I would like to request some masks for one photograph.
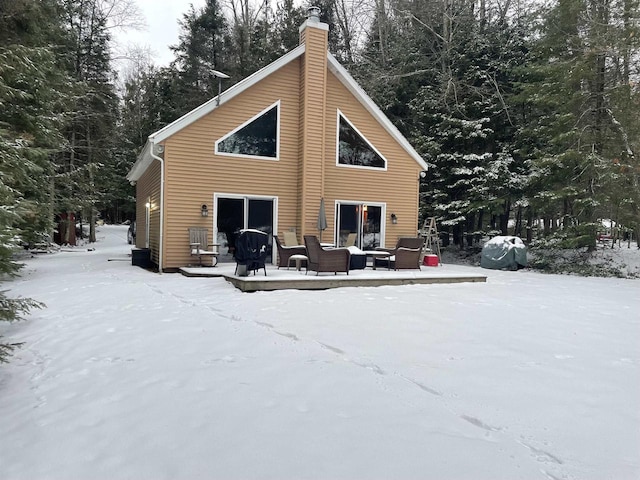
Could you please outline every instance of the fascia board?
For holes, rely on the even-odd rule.
[[[152,163],[153,159],[150,154],[150,150],[152,147],[152,142],[148,139],[142,151],[139,155],[135,163],[125,178],[131,182],[137,181]]]
[[[160,142],[175,134],[182,129],[218,108],[218,96],[220,100],[219,104],[222,105],[234,98],[249,88],[303,54],[305,49],[304,43],[265,67],[256,72],[210,100],[199,106],[163,128],[149,136],[149,140],[154,143]]]
[[[424,170],[428,170],[428,165],[424,160],[386,116],[346,70],[335,58],[332,54],[327,52],[329,69],[356,98],[365,108],[407,152],[420,166]]]

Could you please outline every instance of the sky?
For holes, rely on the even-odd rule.
[[[179,28],[178,21],[182,18],[183,14],[189,11],[191,3],[196,9],[204,6],[206,0],[135,0],[146,24],[145,28],[137,31],[132,29],[128,29],[124,31],[116,31],[114,36],[120,51],[128,45],[138,45],[142,47],[148,46],[152,51],[153,63],[159,66],[167,66],[173,59],[173,54],[169,48],[170,45],[176,45],[178,41]]]
[[[438,284],[241,293],[222,278],[189,278],[176,273],[159,275],[131,265],[125,226],[99,226],[96,243],[27,258],[20,277],[2,284],[10,296],[31,297],[48,305],[20,323],[0,322],[2,342],[25,342],[8,364],[0,366],[0,462],[3,480],[239,479],[246,480],[288,479],[587,480],[637,480],[640,476],[640,280],[542,274],[525,270],[506,272],[447,264],[422,271],[487,274],[487,283]],[[268,278],[306,277],[304,273],[267,266]],[[640,250],[622,248],[629,254],[640,264]],[[232,275],[234,263],[215,267]],[[350,272],[349,277],[374,273],[369,269]]]

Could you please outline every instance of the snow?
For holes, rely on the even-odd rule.
[[[627,242],[621,242],[612,246],[611,243],[599,244],[597,249],[590,260],[592,264],[596,265],[611,266],[617,267],[626,278],[640,278],[640,252],[635,241],[630,244]]]
[[[519,237],[511,236],[495,236],[486,242],[485,245],[490,245],[505,246],[508,248],[526,248],[523,242]]]
[[[488,283],[444,284],[325,290],[242,293],[220,278],[189,278],[176,274],[155,274],[117,260],[129,252],[125,227],[100,226],[95,251],[60,252],[29,259],[20,279],[4,285],[12,296],[29,296],[48,305],[23,322],[0,326],[5,341],[25,343],[8,365],[0,367],[0,466],[3,479],[326,479],[615,479],[640,479],[640,281],[492,271],[460,266],[455,268],[488,275]]]

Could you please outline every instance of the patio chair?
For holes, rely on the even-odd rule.
[[[297,246],[299,247],[303,245],[302,244],[298,242],[298,240],[295,232],[289,231],[285,231],[283,236],[284,246],[288,247],[292,247]]]
[[[318,274],[321,272],[334,272],[335,275],[338,272],[344,272],[349,273],[350,257],[350,253],[348,249],[344,248],[335,248],[324,250],[316,236],[305,235],[304,240],[306,246],[308,259],[307,266],[307,270],[313,270]]]
[[[253,271],[254,275],[259,269],[263,269],[266,277],[266,259],[268,252],[268,234],[259,230],[251,229],[246,229],[241,231],[236,240],[236,246],[235,255],[236,265],[235,274],[242,276],[246,276],[249,272]]]
[[[306,255],[306,248],[303,246],[283,246],[280,241],[278,236],[274,235],[274,240],[276,244],[278,255],[278,269],[281,267],[289,267],[289,260],[292,255]]]
[[[410,269],[415,268],[420,269],[420,256],[424,242],[423,237],[400,237],[393,249],[389,249],[381,247],[377,247],[376,250],[389,252],[391,255],[390,261],[391,265],[394,269]],[[379,259],[374,259],[374,261],[379,262],[381,266],[383,262]]]
[[[423,249],[419,248],[412,249],[410,248],[400,247],[396,249],[396,253],[389,260],[394,269],[394,270],[405,269],[420,269],[420,256]]]
[[[208,244],[208,229],[203,227],[191,227],[188,229],[189,233],[189,243],[191,256],[195,256],[198,258],[199,266],[203,266],[203,257],[210,257],[212,262],[212,266],[217,266],[217,257],[219,253],[217,249],[217,244]]]
[[[357,237],[357,233],[349,233],[345,242],[345,247],[355,246],[356,241]]]

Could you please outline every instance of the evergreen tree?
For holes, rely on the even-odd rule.
[[[0,282],[16,275],[21,266],[15,259],[16,249],[48,241],[48,234],[52,227],[50,187],[53,171],[50,161],[51,154],[61,147],[63,142],[59,129],[61,124],[61,109],[66,98],[64,91],[68,86],[64,73],[57,64],[54,52],[49,45],[55,42],[59,33],[55,20],[55,5],[45,1],[28,1],[17,3],[0,0],[0,9],[3,13],[0,17]],[[31,309],[41,307],[39,303],[29,299],[13,299],[6,296],[5,291],[0,291],[0,321],[17,321]],[[4,362],[15,344],[0,344],[0,362]]]
[[[200,105],[214,96],[218,94],[218,84],[211,71],[215,70],[230,74],[231,62],[229,58],[228,31],[227,23],[218,0],[208,0],[203,8],[196,10],[192,5],[189,12],[185,14],[180,22],[181,30],[178,45],[171,47],[177,57],[171,65],[171,72],[166,70],[162,72],[159,80],[165,90],[175,97],[175,105],[183,105],[172,120]],[[164,91],[160,94],[167,98]]]
[[[88,220],[90,228],[89,241],[95,242],[95,221],[99,206],[103,205],[109,184],[102,181],[110,177],[107,172],[113,167],[115,130],[117,119],[117,99],[110,64],[108,21],[108,12],[102,10],[103,5],[97,0],[70,0],[65,2],[63,12],[67,33],[67,48],[66,65],[75,82],[73,92],[75,101],[68,115],[67,131],[68,149],[58,157],[58,181],[56,185],[58,211],[66,212],[69,220],[75,212],[79,212]],[[69,237],[60,240],[68,243]],[[68,231],[75,226],[69,225]]]
[[[636,1],[592,0],[558,0],[544,15],[542,35],[535,51],[535,60],[526,72],[523,101],[527,105],[528,113],[519,143],[532,161],[532,173],[528,186],[529,201],[538,216],[544,217],[544,230],[546,234],[562,228],[562,236],[576,237],[576,241],[565,242],[569,246],[595,246],[595,219],[611,217],[611,204],[628,212],[637,211],[638,200],[635,150],[637,146],[637,117],[634,113],[638,99],[628,75],[631,70],[629,59],[637,52],[636,29],[638,6]]]
[[[305,10],[301,7],[296,7],[293,0],[285,0],[277,4],[273,27],[275,31],[274,33],[273,46],[274,51],[280,55],[292,50],[299,45],[299,28],[305,20]]]

